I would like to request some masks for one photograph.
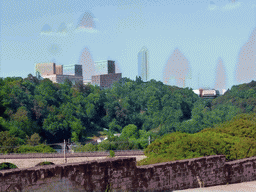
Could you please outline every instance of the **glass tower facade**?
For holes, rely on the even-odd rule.
[[[149,73],[148,56],[148,51],[146,47],[143,47],[138,54],[138,77],[139,75],[144,82],[145,82],[149,80]]]
[[[82,65],[74,64],[72,65],[64,65],[63,68],[63,74],[66,75],[82,76]]]
[[[115,62],[111,60],[102,60],[104,61],[99,61],[95,62],[95,66],[96,74],[98,75],[102,74],[106,74],[115,73]]]

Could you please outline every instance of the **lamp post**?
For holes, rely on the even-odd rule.
[[[66,151],[65,138],[64,140],[64,163],[67,163],[65,151]]]

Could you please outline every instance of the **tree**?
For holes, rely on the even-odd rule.
[[[122,127],[116,123],[118,122],[116,120],[115,117],[109,125],[109,130],[114,133],[116,132],[119,133],[122,131]]]
[[[33,146],[41,144],[40,143],[41,138],[40,137],[38,133],[33,133],[35,134],[31,135],[30,139],[27,135],[27,144]]]
[[[85,135],[86,131],[85,133],[85,129],[82,125],[82,123],[80,119],[74,118],[73,122],[72,120],[70,127],[71,125],[72,138],[70,139],[74,142],[78,142],[82,137],[83,136],[87,136]]]
[[[7,123],[4,118],[0,116],[0,132],[3,131],[7,131],[8,127],[7,129]]]
[[[138,131],[137,126],[133,124],[130,124],[124,127],[120,136],[120,138],[133,138],[137,139],[139,138],[139,134]]]
[[[51,80],[47,79],[42,80],[42,82],[36,87],[35,91],[35,95],[39,95],[42,96],[43,99],[46,100],[48,105],[53,105],[58,106],[58,99],[57,92],[58,90],[54,85]]]
[[[139,85],[144,82],[142,80],[140,75],[139,78],[137,75],[136,78],[135,82],[138,86]]]
[[[15,147],[16,147],[18,143],[18,139],[10,134],[8,131],[3,131],[5,132],[0,132],[0,153],[9,153],[13,152]]]

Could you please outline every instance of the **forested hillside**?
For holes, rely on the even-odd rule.
[[[70,139],[76,142],[81,142],[86,140],[88,136],[93,136],[96,132],[101,131],[105,128],[109,129],[109,133],[123,133],[119,140],[128,141],[140,141],[137,147],[142,148],[148,147],[146,140],[150,134],[152,139],[160,138],[169,133],[175,132],[196,133],[208,127],[230,120],[238,114],[246,112],[255,111],[255,106],[254,102],[255,94],[255,82],[232,87],[232,89],[226,92],[224,96],[211,100],[204,100],[198,97],[191,89],[165,85],[159,81],[152,80],[148,82],[143,82],[139,77],[134,81],[127,78],[123,78],[114,84],[112,88],[101,90],[98,86],[78,84],[73,85],[68,79],[64,84],[52,83],[49,79],[39,80],[31,75],[24,79],[18,77],[10,78],[0,78],[0,134],[4,131],[16,139],[15,145],[20,145],[28,143],[28,139],[35,133],[38,133],[42,142],[52,143],[63,142],[64,139]],[[112,138],[113,141],[117,139]]]
[[[191,111],[193,107],[193,103],[199,99],[191,90],[167,86],[160,82],[153,80],[144,84],[140,79],[134,81],[124,78],[114,85],[112,89],[100,90],[97,86],[78,84],[73,86],[71,82],[67,80],[64,84],[56,84],[47,79],[40,81],[30,74],[26,79],[18,78],[6,78],[0,80],[1,110],[1,131],[7,130],[14,136],[19,138],[20,143],[25,142],[26,136],[30,136],[34,133],[39,133],[40,136],[49,143],[61,142],[65,139],[71,138],[74,141],[81,141],[90,135],[105,128],[109,128],[113,132],[121,132],[124,127],[130,124],[134,125],[140,130],[148,131],[161,125],[166,125],[174,122],[178,123],[191,118]]]
[[[230,121],[216,125],[214,127],[205,129],[200,132],[193,134],[177,132],[165,135],[163,138],[157,140],[146,148],[145,155],[148,157],[137,163],[140,165],[144,165],[177,160],[194,158],[212,155],[225,155],[228,161],[256,156],[256,113],[250,113],[248,114],[240,114],[236,116]]]

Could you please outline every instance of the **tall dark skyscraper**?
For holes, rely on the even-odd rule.
[[[138,54],[138,77],[139,75],[144,82],[149,80],[149,72],[148,55],[148,51],[146,47],[142,47],[142,48]]]

